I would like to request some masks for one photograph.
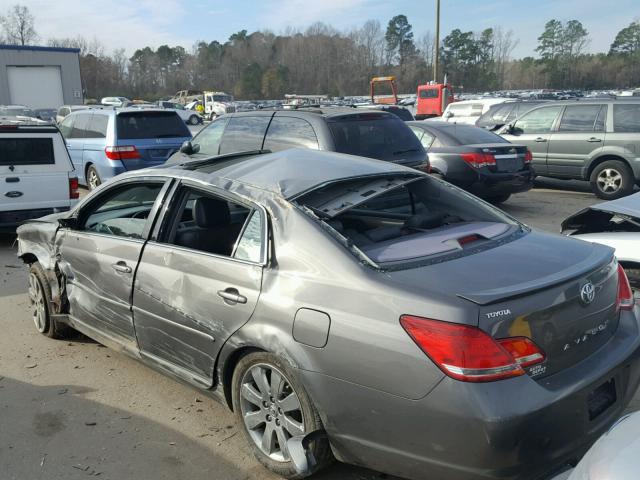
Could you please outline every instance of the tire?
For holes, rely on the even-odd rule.
[[[596,166],[590,177],[590,182],[592,190],[597,197],[606,200],[611,200],[623,197],[632,193],[634,188],[635,179],[631,170],[627,164],[619,160],[608,160]]]
[[[491,203],[496,204],[500,204],[506,202],[511,196],[511,194],[504,194],[496,196],[490,197],[489,196],[486,200]]]
[[[195,115],[191,115],[188,120],[188,123],[191,125],[197,125],[199,122],[199,120],[197,116]]]
[[[90,191],[95,189],[100,186],[102,182],[98,172],[96,168],[92,164],[87,168],[86,179],[87,186]]]
[[[38,261],[30,265],[29,280],[29,296],[30,304],[33,310],[32,318],[38,332],[50,338],[57,339],[67,338],[71,332],[71,328],[67,325],[61,324],[52,319],[50,315],[51,295],[51,291],[50,286],[43,269]]]
[[[235,369],[232,381],[232,396],[234,411],[243,434],[258,461],[274,473],[289,479],[299,479],[311,475],[329,464],[333,459],[327,438],[313,442],[310,447],[317,463],[313,471],[305,475],[297,472],[288,456],[288,452],[281,450],[277,439],[305,434],[323,428],[319,415],[304,388],[292,373],[290,368],[274,354],[263,352],[255,352],[247,355],[240,360]],[[281,381],[276,383],[280,393],[272,395],[271,390],[275,383],[274,372],[278,374]],[[264,442],[266,430],[269,425],[271,429],[270,442]],[[292,410],[283,410],[284,399],[289,399],[288,404]],[[261,389],[256,378],[265,379]],[[286,424],[290,425],[294,435],[287,429]],[[247,422],[253,424],[251,429]],[[260,445],[268,445],[267,449]]]

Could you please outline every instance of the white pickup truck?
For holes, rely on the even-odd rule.
[[[50,214],[69,210],[79,199],[78,181],[64,140],[56,125],[34,125],[18,123],[0,123],[0,231],[12,231],[24,221]]]

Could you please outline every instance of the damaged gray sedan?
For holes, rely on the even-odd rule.
[[[471,195],[426,174],[386,162],[311,150],[289,150],[281,152],[231,155],[162,168],[125,173],[100,187],[72,210],[19,227],[19,256],[30,265],[30,296],[37,330],[51,337],[62,337],[72,328],[210,393],[233,410],[257,458],[269,469],[287,478],[301,478],[324,468],[333,458],[408,478],[487,479],[540,478],[573,463],[619,417],[640,384],[640,327],[629,283],[610,248],[532,230]]]

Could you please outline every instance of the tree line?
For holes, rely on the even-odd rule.
[[[302,30],[290,28],[278,34],[266,30],[249,33],[246,29],[235,33],[226,41],[199,41],[188,50],[182,46],[143,47],[129,56],[121,49],[110,52],[99,41],[81,38],[50,38],[46,43],[51,46],[79,48],[82,80],[86,98],[114,95],[150,99],[166,97],[182,89],[227,91],[240,99],[282,98],[284,93],[342,95],[365,95],[369,81],[375,75],[396,75],[400,92],[415,93],[416,86],[432,79],[435,44],[434,36],[428,32],[417,39],[406,15],[396,15],[384,27],[378,20],[368,20],[361,27],[342,31],[320,22]],[[513,59],[512,54],[519,41],[512,31],[496,27],[477,32],[454,29],[438,45],[442,69],[459,91],[472,92],[512,89],[604,89],[640,86],[640,21],[635,20],[617,33],[607,53],[585,53],[590,40],[588,30],[577,20],[561,21],[553,19],[546,23],[535,50],[538,56]],[[25,6],[15,5],[7,15],[0,16],[0,43],[29,44],[38,40],[33,17]]]

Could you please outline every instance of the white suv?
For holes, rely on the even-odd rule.
[[[0,230],[11,230],[24,221],[50,214],[69,210],[79,199],[78,181],[62,135],[55,125],[0,124]]]

